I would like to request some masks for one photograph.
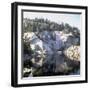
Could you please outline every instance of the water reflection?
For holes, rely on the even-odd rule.
[[[44,68],[43,73],[44,71],[46,75],[48,72],[48,75],[70,75],[68,74],[72,75],[70,74],[75,75],[80,74],[79,68],[80,64],[78,61],[73,61],[69,59],[62,53],[56,52],[58,53],[55,53],[51,55],[47,55],[44,62],[43,66]]]
[[[28,63],[30,67],[28,68],[30,72],[26,75],[25,74],[27,73],[24,73],[25,78],[26,77],[33,76],[48,76],[63,75],[80,75],[80,62],[78,61],[71,60],[64,55],[63,52],[59,51],[57,52],[56,52],[52,54],[47,54],[41,55],[37,54],[36,56],[36,54],[31,58],[33,59],[28,60],[31,62]]]

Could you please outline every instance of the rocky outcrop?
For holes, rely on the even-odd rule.
[[[77,46],[73,45],[71,46],[64,51],[64,53],[69,59],[73,60],[80,61],[80,46]]]
[[[24,61],[24,68],[23,73],[25,77],[32,76],[38,76],[42,75],[40,76],[47,75],[45,76],[50,75],[64,75],[69,74],[75,71],[72,71],[80,68],[80,40],[79,36],[73,36],[73,34],[71,33],[67,33],[67,34],[62,31],[47,31],[47,30],[39,33],[34,33],[34,31],[32,35],[28,33],[25,34],[23,38],[25,43],[29,42],[29,48],[30,46],[29,52],[31,49],[31,53],[25,54]]]

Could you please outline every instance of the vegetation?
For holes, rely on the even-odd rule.
[[[23,31],[26,32],[41,32],[45,30],[52,31],[62,31],[62,30],[66,33],[72,32],[74,36],[75,35],[80,35],[80,31],[77,27],[73,27],[66,23],[64,25],[63,21],[61,24],[59,24],[55,22],[49,21],[51,20],[41,18],[41,19],[36,18],[34,19],[30,19],[24,18],[23,23]]]

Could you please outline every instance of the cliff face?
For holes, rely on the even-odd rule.
[[[32,49],[35,49],[35,46],[37,46],[43,50],[46,50],[44,51],[51,53],[49,52],[60,51],[63,49],[65,50],[66,49],[73,45],[79,45],[80,43],[80,38],[78,37],[73,36],[72,33],[66,34],[62,31],[42,31],[44,32],[37,33],[37,34],[33,32],[31,33],[25,33],[23,37],[25,41],[26,40],[28,42],[30,42],[30,45]]]

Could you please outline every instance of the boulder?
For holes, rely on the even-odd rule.
[[[79,61],[80,61],[80,46],[73,45],[71,46],[64,51],[64,53],[66,56],[67,57],[72,60]]]

